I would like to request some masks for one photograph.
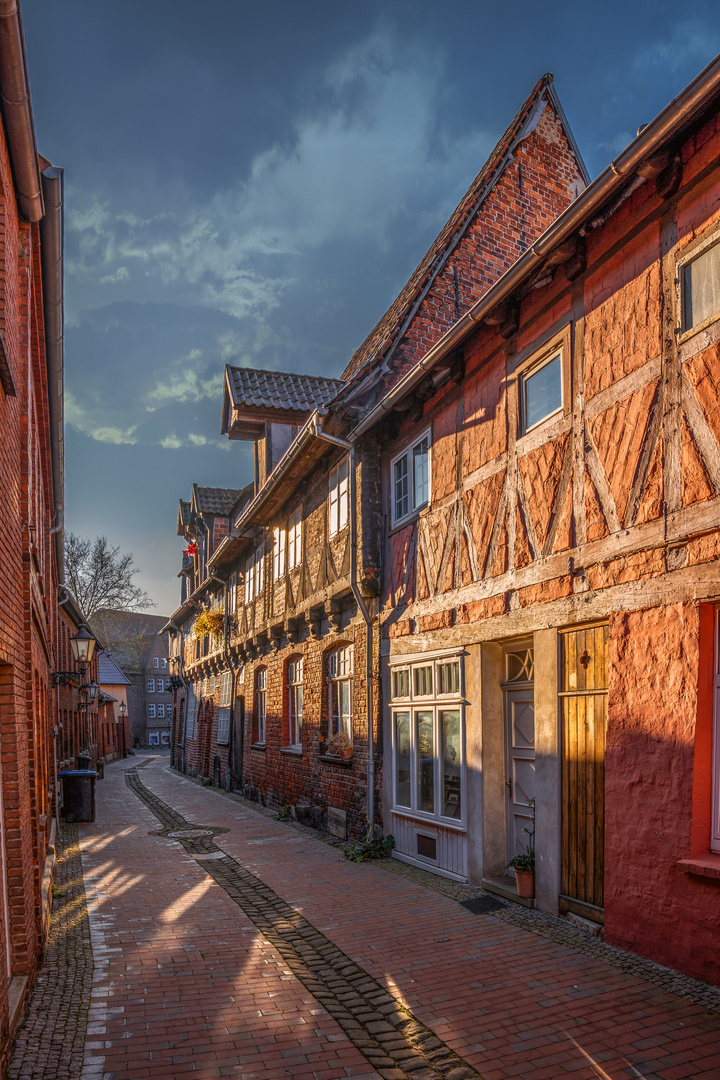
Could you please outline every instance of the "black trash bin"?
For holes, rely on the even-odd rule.
[[[63,799],[62,816],[69,822],[94,822],[96,813],[96,783],[97,773],[92,769],[62,770],[58,775],[62,779],[63,789]]]
[[[78,754],[76,757],[76,770],[87,770],[91,768],[92,764],[92,760],[90,755],[82,754]]]

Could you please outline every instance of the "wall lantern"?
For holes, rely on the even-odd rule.
[[[91,702],[95,701],[98,695],[99,687],[94,681],[88,685],[86,690],[88,699]]]
[[[127,707],[125,701],[122,701],[119,706],[120,710],[121,716],[124,717],[126,712]]]
[[[96,640],[90,632],[85,624],[82,623],[77,633],[71,637],[70,642],[74,660],[78,663],[84,665],[88,665],[91,661],[95,648]]]

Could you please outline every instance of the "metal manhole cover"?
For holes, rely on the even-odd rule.
[[[184,839],[194,839],[213,835],[213,831],[209,829],[186,829],[169,832],[167,835],[171,838]]]

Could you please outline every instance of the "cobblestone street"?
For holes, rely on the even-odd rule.
[[[79,827],[93,958],[89,957],[88,928],[72,834],[61,850],[50,949],[10,1066],[10,1078],[154,1078],[231,1076],[272,1080],[277,1077],[477,1080],[575,1078],[720,1079],[720,992],[587,939],[558,921],[512,906],[474,914],[457,901],[474,892],[392,863],[391,867],[346,862],[343,853],[300,827],[276,822],[268,813],[170,774],[167,757],[146,755],[111,765],[99,786],[97,823]],[[87,1018],[83,1065],[80,1050]]]

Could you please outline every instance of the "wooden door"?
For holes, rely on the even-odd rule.
[[[604,757],[608,699],[607,684],[607,625],[598,625],[561,633],[561,657],[560,688],[562,739],[561,792],[562,812],[561,855],[561,910],[570,910],[596,921],[603,922],[604,832]]]

